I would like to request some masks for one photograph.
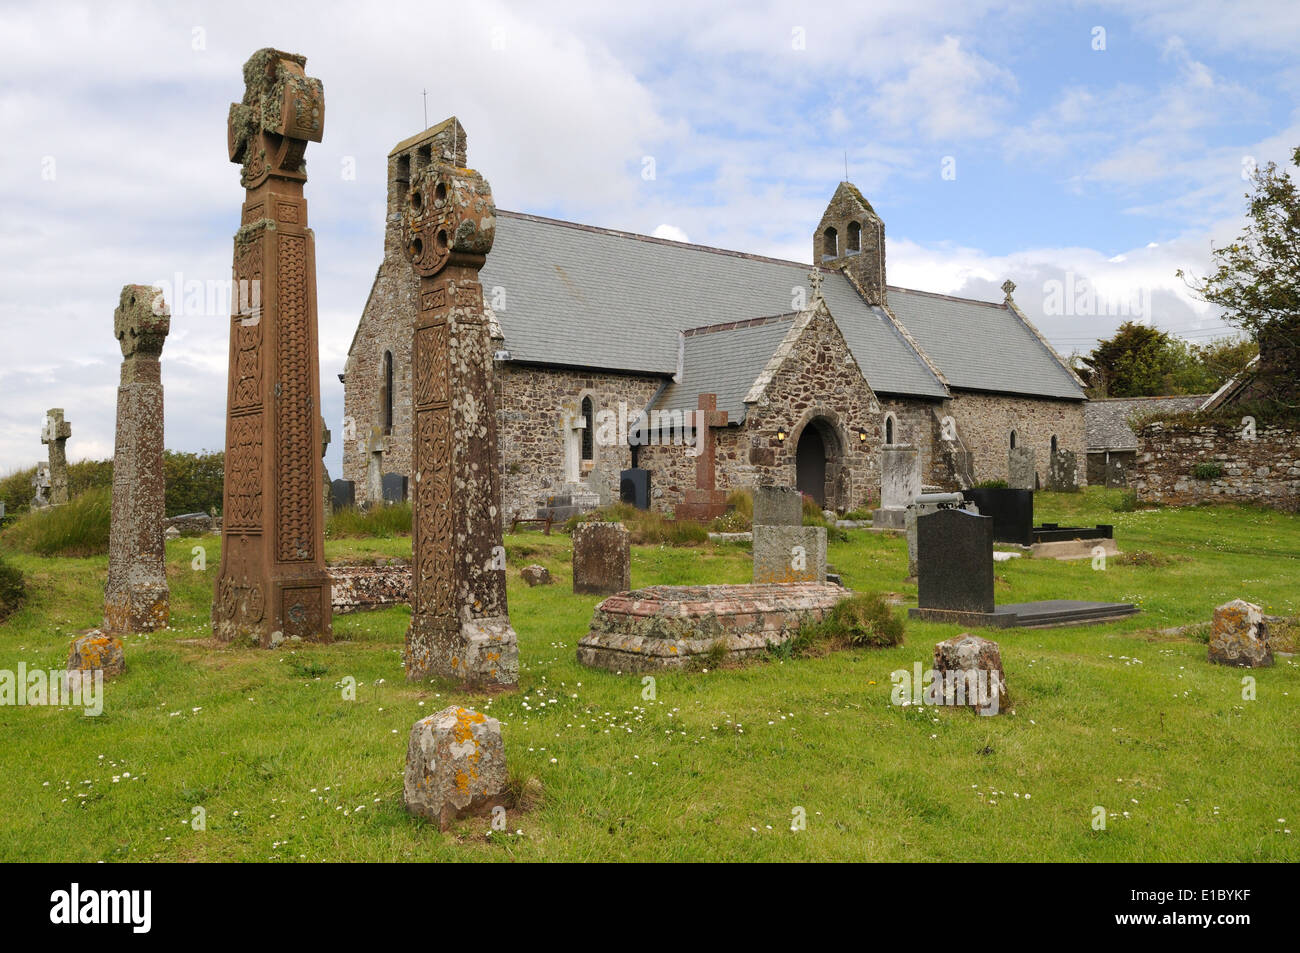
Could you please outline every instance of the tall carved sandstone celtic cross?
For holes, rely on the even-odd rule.
[[[404,663],[409,680],[439,675],[482,688],[514,688],[518,679],[518,640],[509,620],[501,526],[497,418],[492,382],[493,352],[478,275],[495,237],[495,209],[488,184],[477,172],[436,160],[413,180],[403,221],[403,243],[420,281],[413,351],[414,432],[412,494],[414,503],[412,620],[407,637]]]
[[[306,144],[322,139],[324,110],[322,83],[304,74],[305,57],[268,48],[257,51],[244,66],[245,93],[242,102],[231,106],[228,124],[229,157],[239,165],[246,194],[234,250],[234,288],[253,288],[253,294],[231,295],[239,303],[231,319],[222,558],[213,608],[214,636],[223,641],[246,637],[267,648],[287,639],[328,641],[332,636],[331,588],[324,564],[318,339],[314,244],[304,196]]]

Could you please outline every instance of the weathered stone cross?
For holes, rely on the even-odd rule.
[[[813,304],[823,300],[822,285],[825,277],[819,268],[814,268],[809,274],[809,282],[813,292],[812,301]]]
[[[43,444],[48,445],[50,505],[66,504],[69,499],[66,445],[71,433],[70,423],[64,420],[64,410],[55,408],[48,411],[41,439]]]
[[[728,424],[728,413],[716,410],[716,393],[703,393],[698,396],[698,408],[694,413],[694,425],[696,440],[696,485],[694,489],[686,491],[683,502],[676,507],[675,518],[708,521],[726,512],[726,493],[715,488],[715,443],[712,428]]]
[[[229,159],[241,165],[241,184],[247,188],[234,248],[234,280],[260,289],[261,312],[256,322],[237,312],[231,317],[222,560],[215,588],[213,627],[217,640],[250,639],[267,648],[286,640],[329,641],[332,637],[331,583],[324,567],[319,353],[314,239],[304,196],[306,146],[323,138],[323,84],[305,74],[305,57],[265,47],[253,54],[242,70],[246,87],[242,102],[231,105],[228,123]]]

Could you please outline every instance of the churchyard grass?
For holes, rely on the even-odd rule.
[[[520,691],[491,697],[403,679],[401,651],[410,612],[403,608],[335,617],[336,643],[265,650],[216,646],[210,641],[209,604],[220,552],[218,537],[173,540],[167,546],[173,629],[125,639],[128,673],[108,683],[102,716],[55,708],[0,707],[6,766],[0,774],[0,860],[448,861],[453,860],[883,860],[1300,861],[1300,804],[1300,669],[1292,657],[1250,672],[1208,665],[1203,631],[1161,632],[1207,622],[1215,605],[1241,595],[1280,615],[1300,612],[1300,517],[1236,506],[1114,512],[1121,491],[1090,490],[1078,495],[1038,494],[1036,518],[1071,525],[1112,522],[1120,549],[1164,556],[1159,566],[1019,559],[996,565],[998,601],[1069,598],[1138,601],[1144,612],[1123,621],[1066,629],[981,632],[1001,642],[1013,713],[982,719],[969,711],[890,704],[891,671],[929,665],[934,644],[961,631],[956,626],[908,621],[904,645],[655,676],[652,699],[642,678],[581,668],[573,656],[598,598],[570,592],[569,537],[530,531],[507,537],[511,615],[521,643]],[[491,833],[488,818],[461,821],[445,834],[405,813],[400,790],[408,734],[414,720],[452,703],[466,704],[502,720],[510,774],[519,787],[536,778],[542,797],[528,810],[509,813],[508,832]],[[98,623],[107,558],[46,558],[0,549],[27,577],[28,601],[0,630],[0,668],[62,668],[72,636]],[[632,584],[748,582],[747,546],[633,547]],[[914,604],[903,537],[854,530],[830,546],[830,562],[854,590],[897,593]],[[329,540],[326,554],[332,563],[409,555],[409,538]],[[556,584],[529,589],[518,579],[518,568],[535,561],[548,567]],[[1257,682],[1257,700],[1242,700],[1245,675]],[[205,546],[206,569],[194,570],[194,546]],[[1105,831],[1091,824],[1098,806],[1109,812]],[[356,680],[356,701],[343,699],[348,677]],[[207,829],[194,830],[195,809],[202,808]],[[790,830],[802,810],[807,829]]]

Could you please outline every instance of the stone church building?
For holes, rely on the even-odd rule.
[[[653,506],[672,509],[696,483],[695,412],[702,394],[716,394],[717,415],[709,418],[716,451],[716,484],[722,490],[764,483],[795,485],[832,510],[847,511],[879,499],[881,446],[906,443],[918,447],[925,484],[948,488],[1008,477],[1009,448],[1032,447],[1043,482],[1053,449],[1086,454],[1082,383],[1015,305],[1008,281],[1003,302],[988,302],[891,287],[886,278],[884,224],[857,188],[843,181],[812,232],[812,263],[783,260],[499,210],[495,244],[480,275],[497,342],[496,376],[504,517],[530,516],[546,497],[564,492],[589,505],[618,499],[620,472],[636,463],[651,472]],[[344,478],[355,482],[357,503],[380,499],[383,475],[410,473],[412,332],[418,282],[400,246],[400,215],[412,177],[436,156],[465,165],[465,132],[454,117],[396,146],[388,157],[388,200],[384,255],[345,365]]]

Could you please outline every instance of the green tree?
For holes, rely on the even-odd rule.
[[[1090,354],[1079,358],[1089,397],[1129,397],[1161,395],[1165,393],[1180,364],[1179,344],[1165,332],[1150,326],[1129,321],[1121,325],[1111,338],[1100,341]]]
[[[1254,194],[1248,194],[1248,221],[1236,241],[1212,251],[1216,267],[1204,280],[1188,279],[1181,269],[1178,273],[1201,298],[1224,309],[1224,319],[1249,333],[1259,347],[1259,359],[1252,399],[1293,411],[1300,408],[1300,211],[1300,194],[1289,173],[1271,162],[1253,174]],[[1292,163],[1300,166],[1300,146],[1292,154]]]

